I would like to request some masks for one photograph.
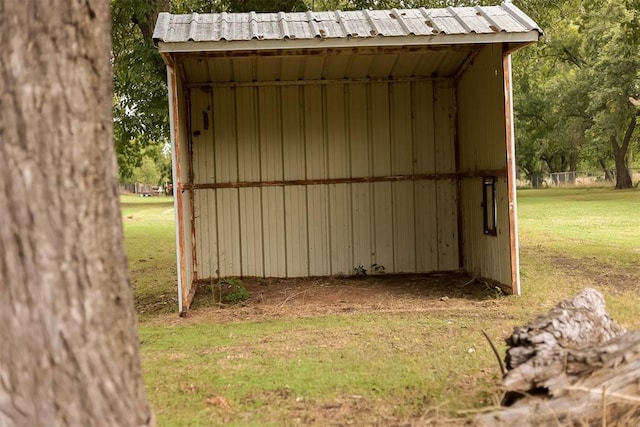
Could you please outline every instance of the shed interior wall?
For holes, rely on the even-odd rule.
[[[191,87],[191,135],[193,150],[194,227],[197,279],[221,276],[260,276],[293,277],[321,275],[350,274],[359,266],[383,265],[386,272],[423,272],[459,269],[454,129],[455,93],[451,79],[417,81],[331,84]],[[369,180],[370,177],[422,177],[415,178]]]
[[[458,107],[460,171],[497,171],[496,203],[497,209],[497,236],[483,233],[482,176],[461,179],[461,203],[463,255],[463,266],[465,270],[496,281],[503,284],[511,284],[511,257],[509,227],[509,201],[507,183],[507,165],[505,107],[505,96],[502,47],[498,45],[489,45],[482,50],[467,71],[461,78],[457,87]]]

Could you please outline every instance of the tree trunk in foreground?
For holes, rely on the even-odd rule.
[[[640,331],[627,332],[606,313],[603,295],[592,289],[586,289],[572,299],[564,301],[547,313],[542,315],[526,326],[515,328],[513,334],[506,340],[508,347],[506,361],[508,370],[503,380],[506,392],[502,410],[478,416],[477,424],[489,426],[606,425],[637,425],[640,419]]]
[[[146,399],[141,373],[136,321],[124,250],[112,138],[109,1],[105,0],[70,1],[66,0],[0,0],[0,172],[0,403],[0,426],[93,425],[130,426],[153,425],[154,421]]]

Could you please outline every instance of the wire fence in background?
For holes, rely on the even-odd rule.
[[[538,174],[532,175],[529,179],[519,178],[517,182],[518,187],[525,188],[571,187],[582,186],[602,186],[615,185],[615,170],[610,170],[606,175],[604,171],[576,171]],[[634,185],[638,185],[640,181],[640,169],[635,169],[631,168],[629,171]]]

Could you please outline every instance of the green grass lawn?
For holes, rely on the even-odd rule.
[[[494,404],[500,396],[498,364],[479,331],[485,329],[503,351],[501,339],[520,324],[588,285],[605,293],[610,314],[630,330],[640,328],[638,316],[640,268],[640,192],[603,189],[548,189],[519,191],[518,199],[521,252],[522,296],[467,303],[464,307],[430,312],[405,312],[349,314],[299,318],[289,316],[267,320],[199,321],[177,318],[175,279],[175,248],[172,202],[167,198],[122,198],[126,244],[140,323],[143,363],[148,393],[160,426],[337,424],[380,425],[452,420],[457,425],[474,410]]]
[[[637,315],[640,291],[640,190],[615,190],[604,188],[570,189],[523,190],[518,193],[519,227],[521,266],[523,280],[523,300],[548,305],[559,299],[573,295],[586,286],[594,287],[605,294],[610,313],[629,328],[640,329],[640,319]]]
[[[634,265],[640,258],[640,194],[637,190],[615,191],[608,189],[598,188],[594,189],[551,189],[543,191],[535,190],[523,190],[518,193],[519,208],[520,238],[526,246],[541,244],[548,248],[560,251],[567,251],[569,256],[578,257],[596,257],[600,261],[625,265]]]
[[[161,313],[177,312],[176,271],[174,219],[173,199],[169,197],[151,197],[121,196],[123,225],[125,236],[125,244],[129,262],[131,280],[134,285],[134,297],[139,315],[144,319],[149,315]]]

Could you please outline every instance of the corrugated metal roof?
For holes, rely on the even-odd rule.
[[[158,18],[153,37],[156,42],[173,43],[196,42],[225,42],[310,40],[359,39],[409,37],[430,38],[441,35],[519,34],[535,32],[543,33],[537,24],[514,5],[507,2],[498,6],[454,7],[439,9],[404,9],[282,13],[235,13],[175,15],[162,12]]]

